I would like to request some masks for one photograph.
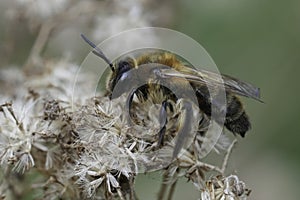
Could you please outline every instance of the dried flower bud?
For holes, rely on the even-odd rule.
[[[231,175],[227,177],[219,176],[214,177],[207,181],[206,182],[205,188],[202,189],[201,194],[201,200],[246,200],[249,195],[251,191],[251,190],[247,189],[244,182],[240,181],[236,175]]]

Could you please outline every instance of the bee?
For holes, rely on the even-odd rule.
[[[106,57],[100,49],[83,35],[82,37],[88,44],[94,48],[93,53],[106,61],[110,68],[110,74],[107,80],[107,87],[106,95],[113,99],[118,97],[125,92],[130,93],[127,103],[130,108],[134,95],[142,102],[150,98],[155,103],[161,104],[161,109],[159,115],[159,121],[161,128],[158,134],[158,143],[162,144],[168,122],[167,113],[175,109],[174,105],[179,99],[190,98],[185,94],[186,88],[191,87],[196,97],[196,103],[201,113],[204,113],[207,118],[210,118],[212,114],[212,105],[216,106],[220,108],[220,112],[225,112],[225,118],[224,125],[230,132],[244,137],[251,127],[251,124],[241,101],[238,96],[242,96],[251,98],[260,101],[260,89],[250,84],[226,75],[220,75],[209,71],[196,69],[179,56],[167,51],[152,49],[139,50],[127,55],[127,54],[112,62]],[[224,87],[226,96],[226,108],[219,107],[218,104],[212,101],[209,89],[212,87]],[[192,108],[190,104],[186,100],[182,108],[187,111],[186,118],[190,117]],[[183,138],[188,126],[184,124],[178,134],[179,138]],[[183,144],[179,142],[176,143],[174,156],[178,153]],[[137,86],[140,81],[146,84]],[[183,95],[180,97],[176,96],[179,93]],[[122,85],[121,89],[116,85]]]

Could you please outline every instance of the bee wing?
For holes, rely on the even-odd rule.
[[[250,84],[229,76],[225,75],[220,75],[216,73],[204,70],[196,70],[189,67],[184,67],[184,70],[176,71],[172,69],[161,69],[159,75],[163,78],[174,78],[185,79],[190,82],[192,82],[198,84],[204,84],[208,86],[215,87],[220,87],[224,86],[226,91],[229,91],[238,95],[239,95],[252,98],[256,100],[261,101],[260,98],[260,89]]]

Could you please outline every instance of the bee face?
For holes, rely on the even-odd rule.
[[[120,81],[122,81],[129,78],[130,76],[130,70],[134,69],[135,67],[135,61],[134,59],[130,57],[126,57],[116,61],[113,65],[114,70],[111,73],[107,81],[107,90],[110,94],[110,96],[117,83]]]

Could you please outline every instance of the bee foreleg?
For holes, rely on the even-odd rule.
[[[132,119],[133,117],[131,111],[131,107],[134,95],[135,91],[136,93],[136,88],[132,88],[128,95],[127,99],[126,100],[125,115],[128,124],[132,125]]]
[[[168,121],[167,118],[167,110],[166,110],[169,103],[166,100],[162,102],[162,104],[159,115],[160,130],[158,134],[158,146],[162,146],[164,141],[164,137],[166,132],[166,125]]]
[[[194,103],[188,100],[182,99],[180,99],[178,106],[179,105],[181,114],[178,125],[177,138],[175,142],[175,146],[173,152],[173,159],[177,158],[178,155],[182,149],[183,148],[187,148],[192,141],[194,137],[197,132],[200,119],[199,112],[194,105]]]

